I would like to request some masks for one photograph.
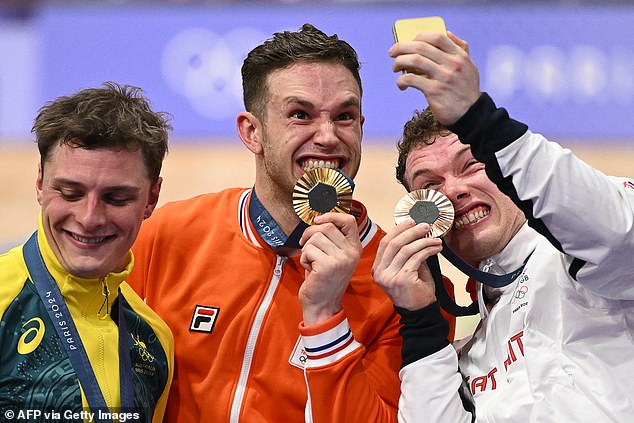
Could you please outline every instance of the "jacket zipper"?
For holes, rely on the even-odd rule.
[[[258,309],[248,337],[248,339],[243,358],[242,365],[235,394],[232,403],[230,418],[230,423],[237,423],[239,420],[241,407],[243,402],[253,357],[253,353],[256,345],[263,321],[264,316],[270,305],[282,275],[282,269],[288,257],[277,256],[277,260],[270,283],[264,298]]]
[[[102,320],[108,317],[110,311],[109,308],[110,307],[109,302],[109,295],[110,293],[105,277],[100,279],[101,284],[102,288],[102,295],[104,296],[104,300],[97,313],[100,319]],[[102,311],[104,308],[105,305],[105,314],[102,315]]]

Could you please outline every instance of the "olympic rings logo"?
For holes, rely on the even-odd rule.
[[[142,341],[141,341],[139,336],[137,335],[135,339],[135,335],[131,334],[132,338],[135,341],[134,346],[138,347],[139,356],[140,356],[143,361],[149,362],[153,362],[155,359],[151,353],[147,350],[146,344]]]
[[[528,291],[528,286],[524,285],[523,285],[519,287],[519,288],[515,293],[514,295],[515,301],[522,300],[526,295]]]

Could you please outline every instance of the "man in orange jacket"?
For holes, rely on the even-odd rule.
[[[254,154],[257,171],[253,188],[235,188],[165,205],[145,223],[134,249],[136,263],[132,281],[139,294],[167,321],[175,335],[176,372],[166,414],[169,421],[190,422],[397,422],[401,341],[398,317],[389,299],[372,280],[371,269],[382,232],[369,218],[363,205],[353,201],[351,213],[325,213],[302,233],[291,199],[296,180],[314,168],[338,169],[353,179],[360,165],[363,118],[361,107],[362,91],[357,54],[349,44],[306,23],[299,32],[280,32],[250,52],[242,67],[245,110],[237,116],[237,131],[244,145]]]

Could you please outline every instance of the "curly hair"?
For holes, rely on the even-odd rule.
[[[426,108],[424,111],[415,110],[411,119],[405,123],[402,136],[397,144],[398,154],[398,159],[396,169],[396,178],[409,192],[410,188],[405,179],[406,163],[409,153],[414,149],[424,145],[430,145],[434,143],[437,136],[444,136],[451,132],[445,126],[439,123],[433,115],[430,109]]]
[[[265,119],[266,102],[268,94],[267,79],[272,72],[289,67],[300,62],[326,62],[339,63],[349,69],[362,91],[362,85],[359,73],[360,65],[356,51],[346,42],[339,39],[337,35],[328,36],[323,32],[307,23],[297,32],[286,31],[274,33],[272,38],[251,50],[244,62],[242,68],[243,99],[246,110],[252,113],[260,119]]]
[[[141,149],[150,180],[156,182],[159,176],[163,160],[168,150],[168,131],[172,129],[169,123],[171,116],[165,112],[153,112],[141,88],[106,81],[101,88],[92,88],[84,89],[72,95],[59,97],[43,106],[39,111],[32,128],[40,153],[42,170],[50,156],[51,148],[59,143],[88,150],[102,148],[119,148],[134,151]]]

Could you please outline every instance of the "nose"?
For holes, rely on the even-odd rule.
[[[77,220],[84,230],[91,232],[105,225],[106,221],[106,209],[105,205],[101,199],[89,196],[84,199],[84,200],[77,204],[79,208],[75,214]]]
[[[458,201],[469,196],[469,193],[467,185],[462,178],[456,177],[445,178],[442,191],[449,199],[454,204]]]
[[[325,118],[318,121],[318,126],[316,132],[314,136],[314,142],[319,146],[325,149],[331,149],[335,147],[339,142],[339,137],[337,136],[336,127],[335,123],[331,119]]]

